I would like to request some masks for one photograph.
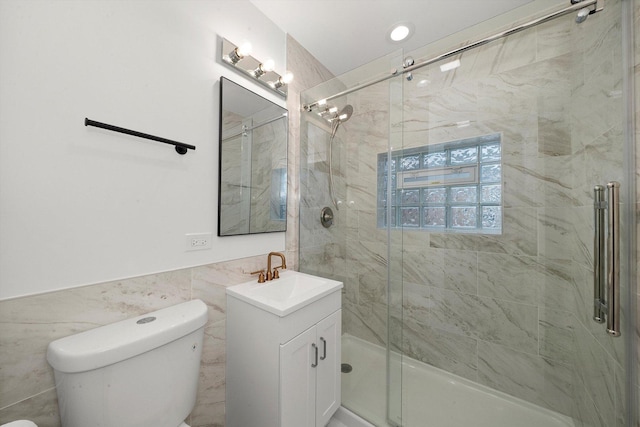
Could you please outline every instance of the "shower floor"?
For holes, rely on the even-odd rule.
[[[404,358],[402,365],[402,392],[402,427],[460,427],[464,426],[489,427],[574,427],[574,422],[571,418],[508,395],[409,358]],[[386,349],[345,334],[342,339],[342,361],[353,366],[352,372],[342,375],[342,406],[364,418],[377,427],[400,425],[400,416],[394,418],[395,424],[389,424],[386,420]],[[328,427],[364,427],[370,424],[356,421],[357,417],[347,417],[340,413],[330,422]],[[400,400],[400,390],[391,394]]]

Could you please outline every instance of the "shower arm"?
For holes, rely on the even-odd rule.
[[[303,111],[310,112],[319,106],[330,100],[345,96],[399,75],[409,73],[416,70],[467,51],[538,25],[564,15],[589,7],[595,7],[591,10],[591,14],[604,10],[604,0],[584,0],[577,3],[573,3],[569,6],[554,12],[549,13],[543,16],[495,34],[477,41],[473,42],[405,68],[401,70],[393,69],[387,74],[325,98],[302,106]]]

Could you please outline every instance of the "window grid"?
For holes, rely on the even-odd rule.
[[[426,146],[392,153],[391,174],[391,228],[412,228],[433,231],[446,231],[498,233],[502,231],[502,190],[501,145],[500,136],[496,134],[485,137],[474,138],[435,146]],[[407,189],[398,188],[398,172],[428,170],[456,167],[475,166],[479,169],[477,182],[428,185]],[[379,154],[378,175],[378,225],[384,228],[387,224],[387,167],[387,153]]]

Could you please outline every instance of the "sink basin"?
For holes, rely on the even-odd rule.
[[[257,280],[233,286],[227,288],[227,294],[274,314],[283,317],[342,288],[342,282],[337,281],[293,271],[281,271],[280,278],[263,283],[257,283]]]

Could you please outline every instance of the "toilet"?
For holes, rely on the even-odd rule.
[[[50,343],[47,352],[47,359],[54,371],[62,427],[189,427],[184,422],[195,406],[205,324],[207,320],[207,307],[201,300],[193,300],[188,302],[63,338]],[[10,427],[24,427],[21,423],[15,426]]]
[[[38,426],[34,423],[30,421],[26,420],[18,420],[16,421],[15,421],[0,425],[0,427],[36,427]]]

